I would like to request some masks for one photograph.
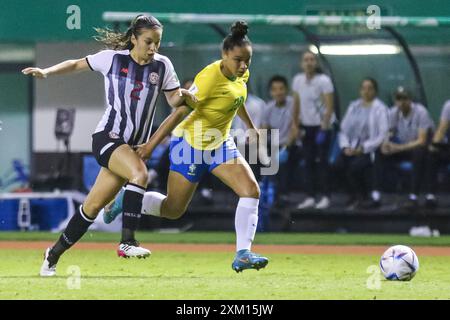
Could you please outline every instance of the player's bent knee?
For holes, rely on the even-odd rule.
[[[143,167],[145,168],[139,168],[133,171],[129,180],[130,182],[144,187],[147,185],[148,177],[148,172],[147,168]]]
[[[185,207],[172,207],[174,208],[169,208],[168,212],[164,214],[164,217],[171,220],[176,220],[182,217],[186,211],[187,208]]]
[[[254,183],[253,183],[247,187],[246,187],[244,191],[237,195],[240,197],[254,198],[259,199],[260,197],[260,190],[259,186],[256,182]]]
[[[252,198],[256,198],[259,199],[260,197],[260,189],[258,184],[255,184],[252,189],[252,193],[251,196]]]

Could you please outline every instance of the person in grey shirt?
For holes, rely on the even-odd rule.
[[[411,161],[413,165],[412,175],[409,188],[409,200],[404,206],[408,208],[415,208],[418,203],[418,195],[425,177],[425,171],[427,147],[427,138],[431,130],[434,130],[434,124],[427,110],[422,104],[412,101],[412,96],[410,92],[403,87],[398,87],[394,95],[395,105],[389,111],[390,140],[383,143],[381,150],[383,157],[383,161],[386,166],[396,168],[402,161]]]
[[[431,208],[437,207],[437,200],[436,196],[437,184],[438,179],[437,178],[439,167],[445,164],[450,164],[450,145],[448,137],[450,126],[450,100],[447,100],[443,106],[438,127],[432,139],[432,143],[429,147],[429,151],[427,165],[427,174],[426,199],[426,207]]]
[[[277,198],[278,204],[286,204],[288,194],[295,169],[299,160],[299,151],[296,143],[296,128],[294,118],[294,101],[293,97],[288,95],[289,88],[287,80],[284,76],[275,75],[270,79],[269,84],[270,95],[272,100],[267,103],[262,122],[262,128],[267,129],[275,129],[279,131],[279,141],[271,141],[272,144],[276,143],[279,147],[279,169],[275,181],[277,189]]]
[[[382,144],[388,138],[388,111],[387,107],[381,100],[377,98],[378,86],[376,80],[370,78],[366,78],[361,82],[360,91],[360,98],[350,103],[341,124],[339,135],[339,146],[342,151],[337,160],[335,166],[337,173],[343,174],[349,188],[349,192],[350,196],[347,205],[347,209],[355,209],[360,207],[367,203],[369,191],[375,189],[373,182],[373,174],[375,154]]]

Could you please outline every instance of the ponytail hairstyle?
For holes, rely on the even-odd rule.
[[[153,16],[145,15],[142,14],[135,17],[132,21],[129,27],[125,33],[121,32],[116,32],[108,28],[94,28],[98,34],[94,37],[95,40],[100,42],[104,44],[107,48],[115,50],[124,50],[126,49],[131,50],[134,46],[131,41],[132,34],[137,38],[141,34],[143,29],[150,29],[163,28],[162,24]]]
[[[248,32],[248,24],[244,21],[237,21],[232,24],[230,29],[230,33],[224,38],[222,45],[222,50],[225,51],[233,50],[234,47],[237,46],[241,47],[247,45],[251,45],[251,42],[247,36]]]

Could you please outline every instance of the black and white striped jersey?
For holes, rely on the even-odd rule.
[[[149,139],[158,96],[161,91],[171,91],[179,88],[180,84],[172,63],[166,56],[155,54],[153,61],[145,65],[140,65],[131,58],[129,50],[104,50],[95,54],[86,56],[86,60],[91,69],[103,73],[105,81],[106,110],[94,133],[105,131],[112,137],[120,137],[130,145],[136,145],[144,143]]]

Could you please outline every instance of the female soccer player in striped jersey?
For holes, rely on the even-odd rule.
[[[89,70],[101,72],[105,80],[105,95],[107,104],[105,113],[94,132],[92,143],[93,152],[98,162],[102,167],[94,185],[83,204],[70,221],[59,239],[53,247],[47,249],[41,271],[41,276],[52,276],[56,274],[56,265],[61,255],[82,237],[93,222],[101,209],[113,199],[122,186],[126,183],[123,205],[124,212],[122,238],[119,247],[119,252],[128,257],[132,256],[143,257],[150,255],[150,251],[139,246],[134,237],[134,231],[137,229],[141,213],[142,201],[147,183],[147,167],[140,156],[149,137],[155,112],[156,101],[160,91],[164,91],[168,103],[173,107],[181,106],[186,96],[196,99],[186,89],[180,89],[180,84],[171,62],[168,58],[157,53],[160,45],[163,29],[161,23],[154,17],[140,14],[132,22],[126,33],[117,33],[104,29],[98,29],[99,35],[96,39],[101,41],[111,48],[77,60],[68,60],[45,69],[31,67],[23,70],[23,74],[29,74],[38,78]]]
[[[247,269],[260,269],[267,265],[268,259],[250,251],[257,227],[260,190],[254,175],[245,159],[241,155],[229,134],[232,121],[237,114],[249,128],[257,131],[245,108],[247,93],[248,70],[252,55],[252,45],[247,35],[248,29],[247,23],[238,21],[231,28],[231,33],[224,38],[222,46],[222,59],[207,66],[196,76],[190,92],[195,94],[198,101],[186,100],[192,111],[174,130],[170,148],[170,170],[166,195],[155,192],[145,192],[141,213],[171,219],[178,219],[184,214],[204,173],[209,171],[233,190],[239,197],[235,218],[236,240],[236,256],[231,267],[238,272]],[[118,206],[106,214],[118,215],[122,208]],[[148,143],[150,149],[160,141],[152,137]],[[120,203],[120,196],[115,203]]]

